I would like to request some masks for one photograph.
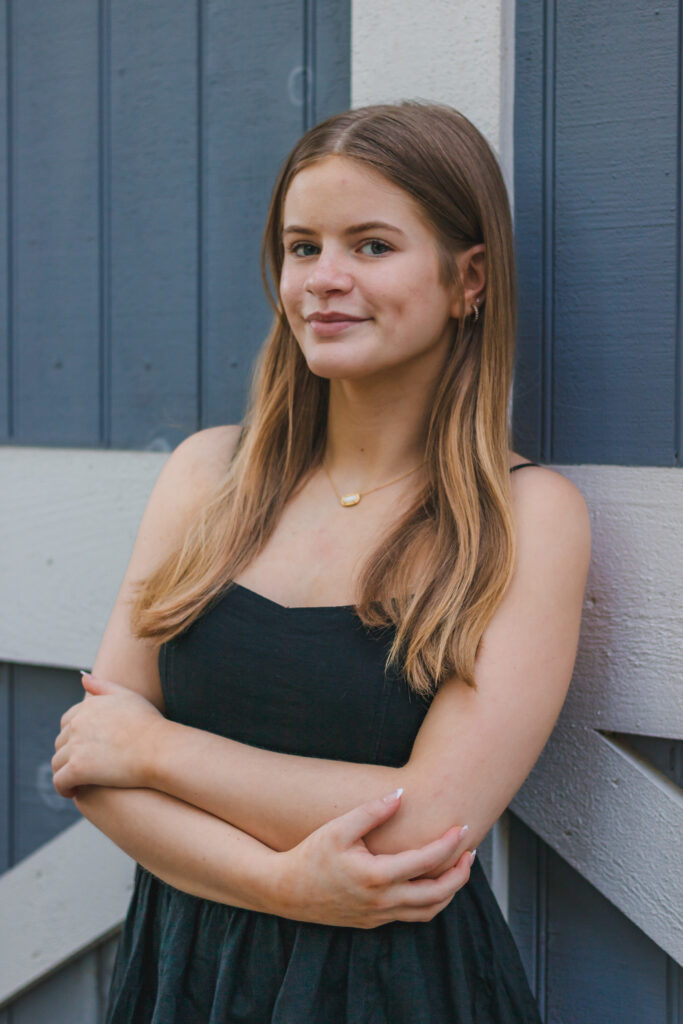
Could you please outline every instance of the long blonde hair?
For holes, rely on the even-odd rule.
[[[447,106],[408,102],[359,108],[333,116],[309,131],[294,147],[275,184],[263,238],[261,271],[276,319],[256,361],[239,444],[223,478],[176,551],[140,583],[130,613],[135,635],[167,641],[188,627],[265,545],[296,485],[322,461],[326,439],[329,381],[311,373],[282,311],[278,287],[283,258],[281,235],[283,203],[293,177],[305,167],[335,153],[372,167],[415,199],[437,238],[441,279],[462,288],[454,261],[457,253],[484,242],[487,272],[485,301],[478,320],[466,315],[455,321],[449,358],[438,384],[426,427],[426,484],[409,509],[380,541],[362,569],[356,613],[367,627],[395,626],[386,666],[399,665],[410,687],[424,695],[432,694],[440,682],[454,674],[474,688],[474,662],[481,638],[511,579],[515,555],[509,472],[508,403],[512,377],[516,306],[513,237],[508,197],[498,164],[487,142],[466,117]]]

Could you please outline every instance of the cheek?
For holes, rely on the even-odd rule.
[[[281,273],[279,285],[280,294],[284,308],[292,308],[300,297],[302,293],[303,287],[302,275],[294,269],[290,267],[285,267]]]

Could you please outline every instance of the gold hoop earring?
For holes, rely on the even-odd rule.
[[[479,310],[478,305],[475,301],[472,305],[472,309],[473,311],[472,315],[475,323],[478,322],[479,316]]]

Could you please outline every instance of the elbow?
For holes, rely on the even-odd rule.
[[[409,763],[397,770],[397,786],[404,790],[397,810],[389,819],[366,836],[366,844],[373,854],[396,853],[409,849],[417,849],[441,837],[450,828],[467,824],[469,828],[467,840],[463,839],[462,850],[468,847],[472,833],[472,823],[465,820],[465,811],[453,780],[432,775],[424,775]]]

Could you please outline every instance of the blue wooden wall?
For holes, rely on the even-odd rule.
[[[258,260],[260,235],[276,170],[292,144],[309,124],[349,105],[350,17],[348,0],[209,0],[151,4],[124,0],[23,0],[2,5],[0,20],[0,191],[8,200],[0,205],[0,443],[169,449],[198,428],[240,420],[252,358],[269,325],[271,316],[262,294]]]
[[[260,237],[276,172],[289,149],[307,127],[350,104],[350,0],[185,0],[175,3],[141,3],[130,0],[7,0],[0,4],[0,208],[0,443],[168,450],[199,427],[240,421],[252,362],[271,322],[258,270]],[[78,818],[71,802],[58,797],[50,785],[49,767],[61,713],[83,695],[77,672],[0,663],[0,872],[18,861]],[[0,1024],[96,1024],[101,1018],[114,944],[109,941],[0,1011]]]
[[[681,321],[681,20],[679,0],[609,0],[556,3],[552,0],[516,0],[515,209],[520,285],[520,323],[515,415],[519,449],[549,462],[672,466],[683,460],[683,325]]]
[[[514,415],[518,450],[547,462],[679,467],[683,460],[683,324],[681,318],[683,247],[681,84],[682,5],[676,0],[608,0],[561,3],[550,0],[516,0],[515,151],[515,210],[520,308]],[[512,815],[509,919],[547,1024],[681,1024],[683,1020],[683,970],[572,868]],[[683,743],[661,738],[628,736],[628,742],[678,785],[683,787]]]

